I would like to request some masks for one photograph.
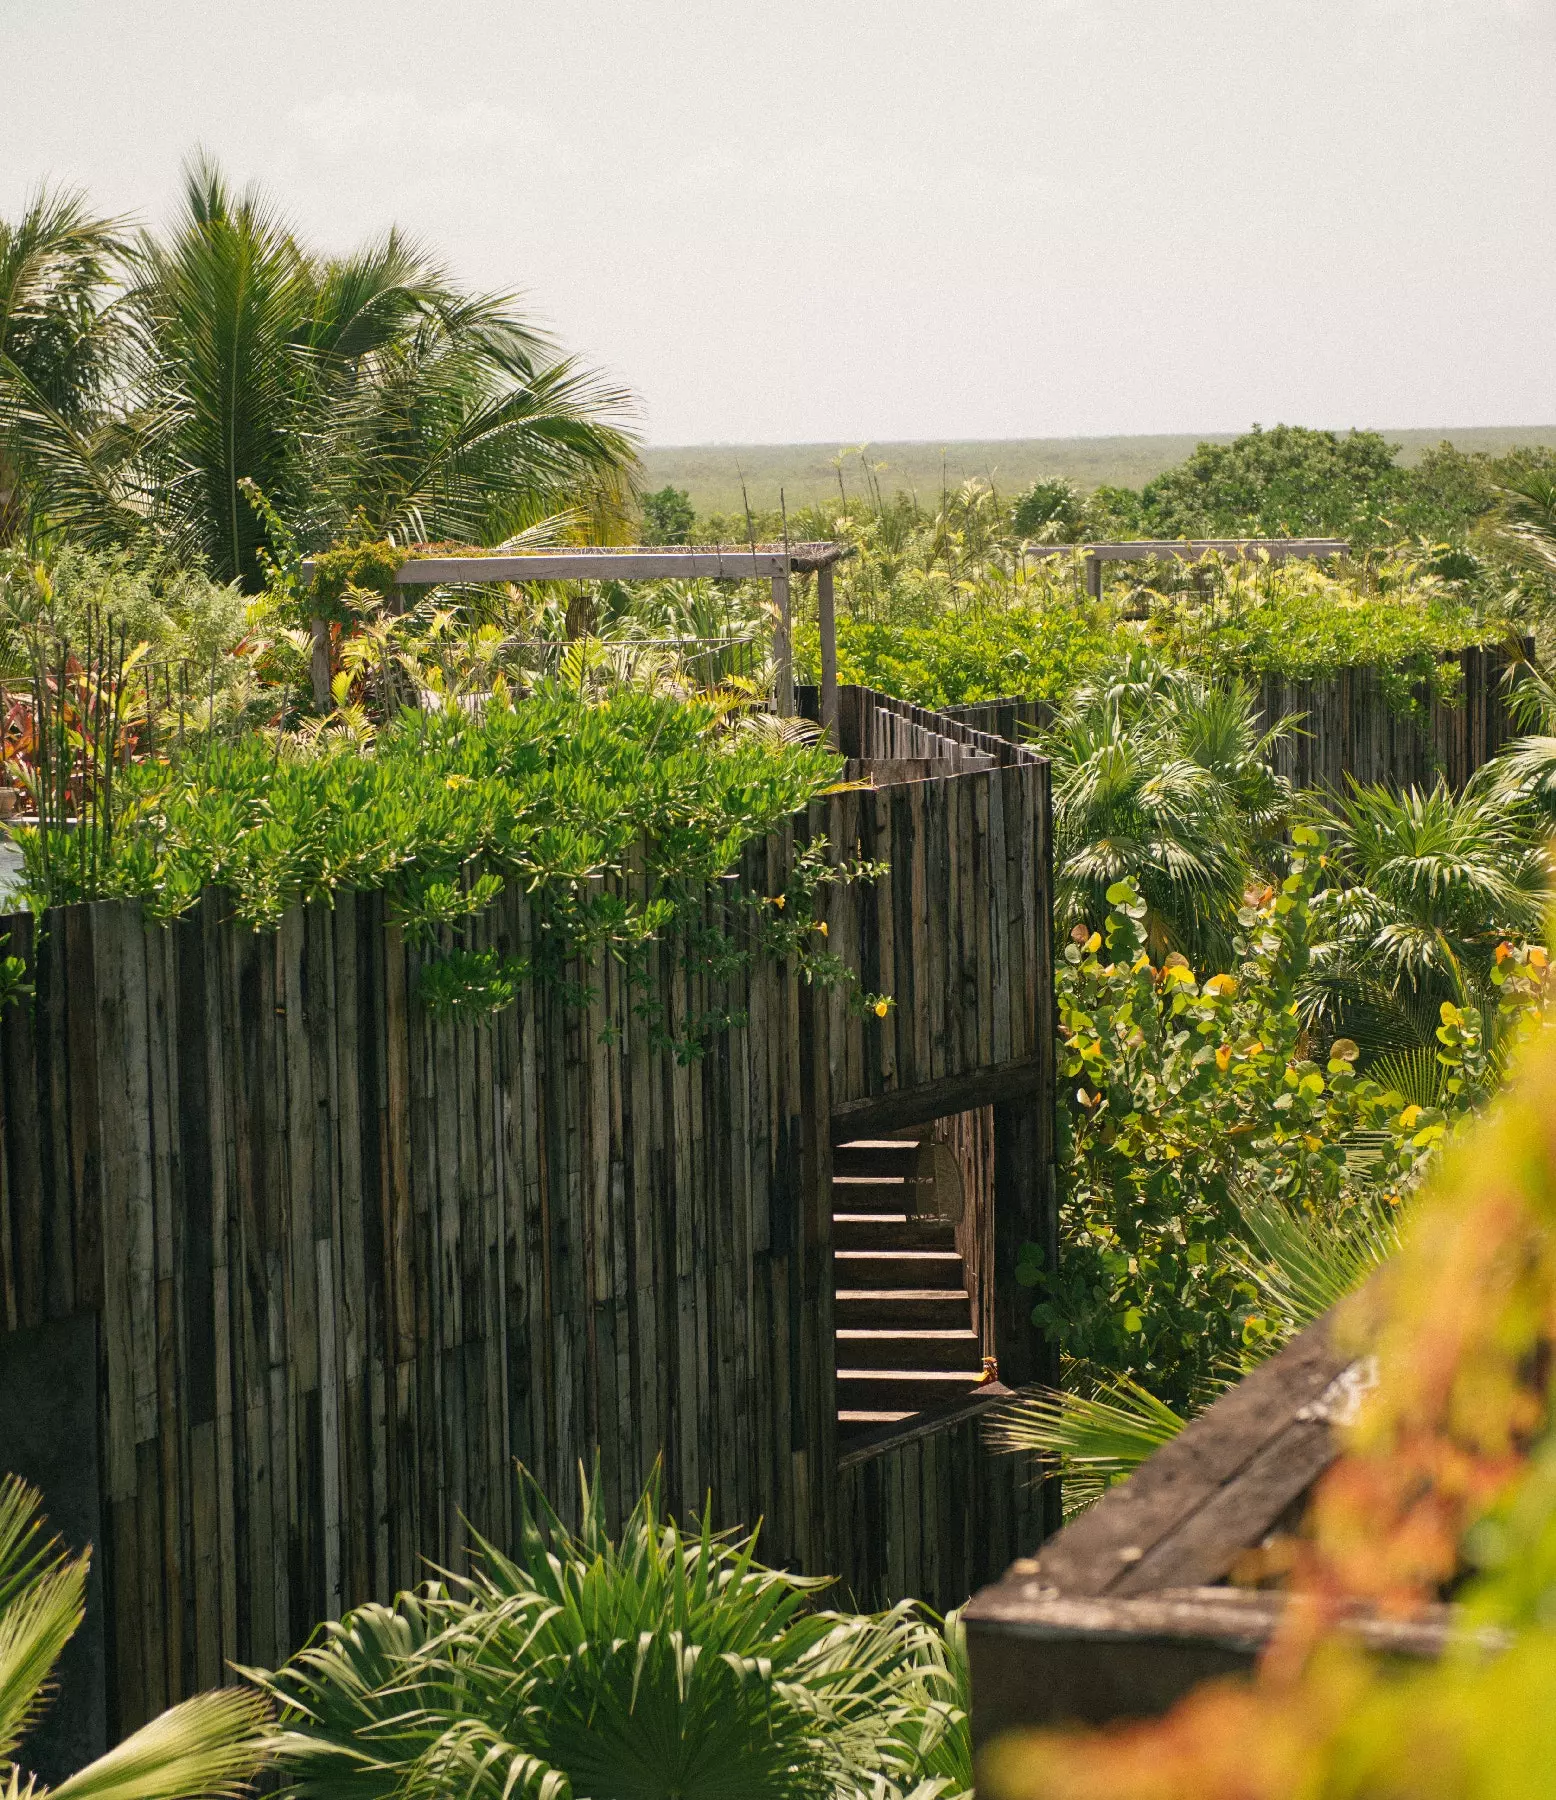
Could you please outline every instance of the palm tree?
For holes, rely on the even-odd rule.
[[[305,246],[259,191],[233,192],[213,163],[199,157],[187,168],[181,213],[166,235],[143,234],[128,250],[109,411],[92,434],[62,430],[30,393],[12,397],[10,415],[44,447],[38,488],[50,516],[86,543],[118,542],[144,528],[222,580],[259,585],[262,551],[277,552],[264,509],[246,498],[244,484],[252,481],[304,548],[321,547],[358,515],[372,533],[403,541],[435,537],[494,543],[570,507],[607,512],[626,503],[635,461],[625,393],[556,351],[548,338],[516,313],[510,297],[466,295],[425,251],[396,231],[345,258],[323,258]]]
[[[1271,853],[1290,800],[1288,785],[1269,766],[1270,753],[1291,722],[1260,730],[1247,691],[1238,685],[1220,686],[1133,650],[1110,675],[1079,688],[1045,737],[1043,747],[1053,761],[1058,901],[1061,921],[1097,922],[1107,911],[1106,889],[1129,878],[1145,900],[1153,954],[1177,948],[1196,960],[1226,956],[1244,890],[1265,853]]]
[[[312,1800],[377,1800],[393,1792],[458,1792],[473,1800],[706,1800],[725,1795],[886,1799],[913,1785],[922,1800],[969,1791],[964,1668],[933,1622],[909,1605],[880,1616],[829,1614],[811,1605],[818,1583],[756,1563],[753,1535],[736,1542],[702,1527],[684,1533],[659,1513],[657,1473],[616,1541],[607,1534],[597,1480],[584,1483],[580,1531],[568,1531],[525,1476],[518,1555],[511,1559],[481,1542],[477,1570],[466,1580],[401,1594],[394,1606],[362,1606],[277,1673],[254,1675],[281,1706],[275,1745],[287,1793]]]
[[[1303,1005],[1310,1020],[1355,1038],[1369,1053],[1408,1052],[1433,1043],[1443,1000],[1484,1007],[1498,944],[1537,936],[1545,918],[1547,865],[1529,807],[1510,789],[1507,764],[1488,764],[1456,795],[1440,781],[1427,791],[1413,787],[1402,793],[1354,784],[1324,820],[1338,881],[1319,910],[1319,936],[1312,946]]]
[[[43,1537],[37,1493],[12,1474],[0,1478],[0,1791],[10,1800],[51,1795],[53,1800],[195,1800],[199,1797],[238,1795],[266,1758],[261,1729],[267,1708],[260,1696],[248,1690],[226,1689],[205,1693],[168,1710],[53,1789],[44,1789],[16,1760],[22,1740],[43,1707],[54,1665],[83,1618],[88,1556],[71,1557]]]
[[[38,499],[36,487],[48,467],[48,439],[90,433],[92,419],[103,398],[116,320],[108,300],[114,266],[124,249],[120,223],[92,215],[82,194],[41,188],[14,224],[0,219],[0,546],[26,535]]]

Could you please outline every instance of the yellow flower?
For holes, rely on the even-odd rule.
[[[821,921],[817,923],[817,930],[826,938],[829,934],[828,925],[826,921]]]
[[[776,908],[781,909],[786,905],[786,895],[779,895],[772,898],[772,902]]]
[[[889,1004],[887,1000],[881,999],[875,1003],[874,1010],[877,1017],[883,1019],[887,1016],[889,1009]]]
[[[456,773],[446,777],[445,784],[448,789],[455,790],[471,785],[473,778],[467,775]]]

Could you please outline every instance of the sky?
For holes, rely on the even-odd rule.
[[[175,210],[181,162],[201,145],[239,182],[258,181],[320,250],[343,250],[396,224],[421,237],[472,287],[516,293],[568,348],[631,386],[649,443],[937,440],[1230,430],[1282,421],[1334,426],[1530,425],[1556,423],[1556,0],[807,0],[268,0],[261,6],[181,0],[0,0],[0,217],[15,215],[40,178],[84,186],[102,209],[156,223]]]

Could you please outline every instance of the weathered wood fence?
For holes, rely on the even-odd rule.
[[[1382,671],[1366,667],[1341,669],[1318,680],[1299,681],[1266,675],[1257,684],[1258,713],[1265,729],[1288,714],[1304,714],[1299,728],[1277,748],[1273,765],[1298,788],[1346,792],[1349,778],[1366,785],[1430,787],[1439,776],[1457,792],[1518,733],[1507,707],[1508,679],[1517,663],[1501,646],[1471,646],[1456,654],[1461,680],[1441,690],[1423,681],[1412,686],[1408,708],[1391,696]]]
[[[830,947],[892,1006],[883,1020],[769,960],[719,981],[675,943],[660,945],[645,994],[612,961],[575,972],[588,1001],[536,983],[493,1020],[437,1022],[418,1001],[418,960],[370,894],[292,910],[273,934],[247,931],[215,891],[170,926],[114,901],[1,920],[37,991],[0,1016],[0,1369],[66,1320],[82,1325],[98,1420],[96,1468],[109,1734],[222,1677],[227,1662],[275,1663],[327,1616],[459,1560],[469,1525],[503,1543],[513,1524],[517,1458],[569,1509],[579,1461],[598,1456],[607,1503],[619,1517],[661,1456],[668,1502],[684,1516],[711,1497],[719,1525],[764,1521],[764,1552],[877,1600],[912,1592],[951,1605],[1036,1540],[1039,1496],[1015,1461],[987,1456],[967,1418],[859,1449],[839,1471],[833,1369],[830,1167],[833,1141],[973,1109],[989,1119],[986,1337],[1008,1380],[1048,1368],[1011,1275],[1020,1242],[1054,1233],[1048,768],[1034,757],[1001,753],[1002,766],[827,798],[763,843],[706,896],[706,924],[738,934],[748,898],[782,893],[800,846],[824,834],[832,855],[889,861],[884,880],[826,889]],[[523,955],[536,929],[526,895],[510,889],[476,925],[476,943]],[[683,1060],[662,1039],[644,997],[662,1000],[669,1024],[733,1013],[704,1056]]]
[[[1306,681],[1263,674],[1252,683],[1261,730],[1285,717],[1300,714],[1299,726],[1276,748],[1273,766],[1297,788],[1347,792],[1348,780],[1394,787],[1429,786],[1440,776],[1456,792],[1518,733],[1508,707],[1509,677],[1515,673],[1518,659],[1501,646],[1469,646],[1447,661],[1458,664],[1459,678],[1442,684],[1414,683],[1407,696],[1395,694],[1384,671],[1373,667],[1342,668]],[[1026,744],[1051,724],[1055,708],[1043,701],[1005,698],[946,709],[944,715],[980,733]]]

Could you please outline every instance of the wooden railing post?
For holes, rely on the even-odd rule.
[[[829,562],[817,570],[821,673],[820,696],[821,722],[827,743],[835,750],[840,748],[837,663],[833,566]]]
[[[783,717],[793,717],[795,705],[793,673],[789,573],[786,569],[772,574],[771,583],[775,616],[774,653],[777,674],[776,689],[776,703],[778,714]]]

